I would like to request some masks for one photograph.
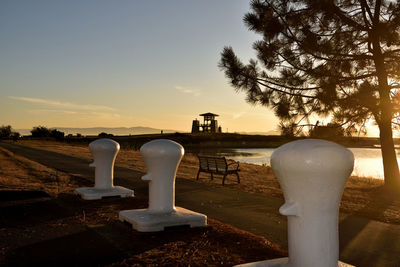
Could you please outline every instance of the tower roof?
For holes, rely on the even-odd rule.
[[[199,116],[215,116],[215,117],[220,115],[216,114],[213,113],[209,112],[207,112],[209,113],[199,114]]]

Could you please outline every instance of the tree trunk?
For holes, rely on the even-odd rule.
[[[390,95],[390,89],[388,83],[388,77],[380,44],[380,33],[378,29],[379,21],[379,12],[378,12],[373,25],[372,30],[369,34],[372,41],[373,55],[379,86],[379,100],[380,117],[379,114],[377,120],[380,131],[380,140],[384,171],[385,186],[389,189],[400,192],[400,177],[399,170],[393,139],[392,124],[393,112],[392,103]]]
[[[392,127],[391,122],[381,122],[379,126],[380,132],[380,138],[382,157],[383,161],[385,186],[391,190],[400,191],[400,177],[398,164],[395,151],[392,133]]]

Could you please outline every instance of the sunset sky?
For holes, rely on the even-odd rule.
[[[277,121],[273,113],[264,107],[254,107],[245,102],[243,93],[236,93],[217,66],[223,46],[231,45],[245,62],[253,56],[252,43],[260,37],[248,31],[242,21],[243,16],[249,9],[249,1],[237,0],[209,0],[195,1],[179,0],[157,1],[115,1],[95,0],[91,1],[17,0],[1,0],[0,5],[0,125],[12,125],[14,129],[29,128],[39,125],[50,127],[123,127],[142,126],[183,131],[191,131],[191,121],[201,113],[210,112],[220,114],[219,121],[224,131],[268,131],[276,129]]]

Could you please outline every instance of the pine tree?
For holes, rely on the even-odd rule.
[[[291,129],[300,122],[309,123],[310,117],[314,115],[332,117],[331,123],[345,128],[347,133],[365,129],[365,124],[371,119],[375,121],[380,131],[380,140],[384,167],[385,185],[400,189],[400,177],[393,139],[393,128],[398,126],[400,115],[400,5],[399,1],[369,0],[254,0],[250,2],[251,10],[244,17],[244,21],[250,30],[262,35],[262,39],[252,44],[258,59],[251,59],[247,65],[241,62],[231,47],[225,47],[221,54],[220,67],[236,90],[246,92],[247,101],[272,108],[281,121],[281,127]]]

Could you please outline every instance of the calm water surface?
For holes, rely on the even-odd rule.
[[[364,177],[371,177],[381,179],[383,179],[383,167],[381,154],[381,150],[378,148],[349,148],[353,153],[355,157],[355,165],[353,175]],[[263,164],[270,165],[270,159],[271,155],[275,149],[269,148],[255,148],[253,149],[231,149],[216,151],[211,152],[212,154],[217,155],[225,156],[228,158],[241,162],[256,164],[261,165]],[[398,158],[398,162],[400,157],[400,150],[397,149],[396,151]],[[205,151],[201,153],[210,153],[209,151]]]

